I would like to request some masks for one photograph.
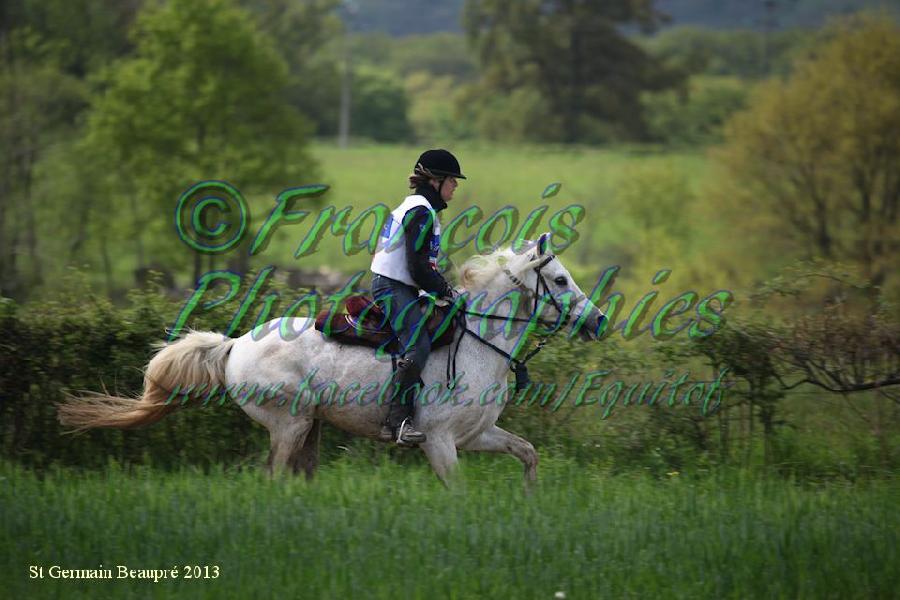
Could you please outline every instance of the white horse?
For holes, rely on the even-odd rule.
[[[68,401],[58,407],[61,423],[79,429],[94,427],[132,427],[155,422],[182,404],[173,401],[173,390],[227,390],[251,418],[265,426],[271,435],[270,468],[305,472],[311,478],[317,466],[321,422],[326,422],[352,434],[377,439],[387,411],[387,403],[377,401],[392,373],[391,361],[376,360],[372,348],[342,344],[327,338],[313,327],[310,318],[276,319],[266,324],[269,333],[255,340],[251,331],[236,340],[217,333],[195,331],[169,344],[164,344],[147,366],[142,397],[131,399],[100,394]],[[480,314],[489,306],[496,317],[511,317],[532,330],[537,322],[577,328],[581,338],[594,341],[604,317],[582,292],[558,258],[545,252],[546,234],[517,254],[510,247],[487,256],[475,256],[460,268],[461,285],[471,298],[481,298],[480,309],[467,308],[467,327],[474,335],[458,332],[457,382],[448,401],[447,372],[448,353],[457,349],[457,343],[433,350],[421,378],[429,392],[426,403],[417,402],[413,426],[427,434],[427,441],[420,446],[440,480],[446,485],[457,463],[457,450],[509,453],[524,464],[526,485],[536,481],[537,453],[530,442],[495,425],[509,397],[509,354],[519,342],[519,336],[496,335],[479,339]],[[253,388],[263,392],[252,402],[238,393]],[[300,335],[281,336],[282,327]],[[504,321],[492,319],[493,330]]]

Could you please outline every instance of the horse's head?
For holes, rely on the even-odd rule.
[[[494,287],[501,298],[516,296],[521,300],[515,302],[518,314],[530,320],[540,333],[547,334],[567,328],[572,336],[577,335],[585,340],[598,340],[606,317],[586,296],[557,256],[551,253],[549,247],[550,233],[540,235],[537,241],[527,242],[518,252],[510,248],[495,253],[488,257],[475,257],[480,263],[468,263],[463,268],[462,280],[467,289]],[[497,302],[499,298],[491,298],[491,302]]]

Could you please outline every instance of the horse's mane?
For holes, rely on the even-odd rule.
[[[460,284],[466,289],[473,292],[481,291],[507,267],[514,275],[518,275],[528,267],[529,261],[527,252],[516,253],[510,245],[485,255],[476,255],[471,257],[460,266],[458,271]],[[535,242],[529,242],[526,248],[532,248]]]

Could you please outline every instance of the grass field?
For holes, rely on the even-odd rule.
[[[584,207],[584,219],[574,227],[580,238],[560,255],[572,274],[588,292],[606,266],[621,265],[618,290],[633,294],[644,294],[652,277],[660,268],[673,268],[670,287],[720,286],[735,284],[733,272],[725,282],[715,282],[722,270],[715,262],[708,207],[716,204],[701,199],[711,167],[703,149],[674,151],[634,145],[604,148],[479,144],[469,142],[452,147],[469,179],[461,182],[454,199],[440,217],[445,227],[462,212],[475,206],[483,212],[481,218],[458,228],[453,238],[457,242],[475,234],[491,215],[507,205],[515,208],[519,217],[513,233],[518,233],[529,213],[543,206],[548,207],[531,236],[551,230],[549,221],[554,214],[571,204]],[[289,187],[321,182],[330,186],[318,205],[300,200],[292,208],[312,212],[299,222],[279,222],[269,237],[270,244],[250,258],[250,266],[257,270],[273,265],[283,269],[316,269],[323,266],[347,276],[371,266],[371,254],[364,249],[348,256],[343,250],[344,236],[326,226],[314,253],[296,259],[293,253],[313,228],[320,211],[332,205],[336,211],[353,207],[345,223],[351,223],[362,211],[379,203],[394,209],[408,192],[406,178],[423,146],[357,142],[343,150],[323,140],[310,145],[310,153],[319,165],[317,174],[291,181]],[[178,285],[193,288],[194,255],[180,243],[168,212],[158,215],[159,237],[153,239],[165,247],[147,252],[174,252],[182,261],[173,274]],[[275,203],[280,187],[248,196],[252,221],[245,237],[255,239]],[[120,291],[132,288],[136,262],[125,240],[111,258],[111,272]],[[106,285],[101,263],[85,261],[89,282],[98,289]],[[473,242],[450,257],[456,266],[477,252]],[[47,289],[68,293],[63,278],[48,278]],[[360,241],[368,241],[375,219],[371,218],[360,226]],[[541,196],[548,184],[562,183],[560,193],[544,200]],[[488,238],[499,243],[504,227],[501,220]],[[644,202],[637,216],[627,206]],[[673,219],[681,221],[679,227],[668,226]],[[223,258],[215,268],[225,267]]]
[[[483,220],[507,204],[519,210],[519,226],[531,211],[546,203],[550,207],[540,223],[539,232],[548,230],[549,217],[568,204],[579,204],[585,208],[584,221],[576,227],[582,237],[572,249],[569,264],[590,265],[594,271],[598,262],[619,258],[608,249],[610,238],[618,241],[629,236],[629,222],[617,208],[616,195],[625,180],[663,168],[684,176],[691,186],[698,186],[706,175],[707,163],[702,151],[678,152],[625,147],[612,149],[529,146],[516,147],[472,144],[453,148],[468,179],[461,182],[454,199],[440,218],[445,224],[467,208],[477,206],[484,212]],[[312,146],[312,155],[319,161],[321,174],[318,180],[331,186],[324,199],[326,206],[354,206],[353,219],[362,210],[380,202],[393,209],[409,191],[405,183],[414,161],[423,148],[413,146],[360,143],[344,150],[322,142]],[[330,234],[324,235],[318,253],[298,260],[293,258],[293,251],[311,226],[314,217],[310,216],[300,224],[284,226],[274,234],[272,243],[260,260],[301,267],[326,266],[347,272],[370,267],[371,256],[364,252],[348,257],[341,250],[341,238]],[[541,194],[547,185],[556,182],[563,183],[558,196],[542,201]],[[457,263],[476,252],[472,244],[453,258]],[[475,232],[461,227],[457,240]]]
[[[502,457],[466,457],[461,487],[446,492],[424,467],[341,459],[326,465],[312,485],[298,479],[269,480],[257,472],[123,472],[113,466],[105,473],[48,472],[42,477],[9,465],[0,466],[0,538],[4,598],[89,597],[297,598],[559,598],[668,598],[892,598],[900,587],[898,565],[898,483],[893,480],[813,487],[730,472],[698,479],[675,473],[662,482],[639,476],[609,477],[562,460],[544,459],[539,490],[529,497],[522,493],[518,465]],[[51,564],[71,569],[95,569],[103,568],[169,569],[186,565],[219,566],[218,579],[162,581],[107,581],[51,580],[47,574]],[[45,579],[29,579],[29,565],[44,566]]]

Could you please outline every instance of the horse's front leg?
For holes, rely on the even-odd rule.
[[[433,436],[429,434],[428,440],[419,446],[426,455],[435,473],[444,486],[449,488],[453,479],[458,463],[457,449],[452,438],[446,437]]]
[[[507,453],[513,455],[523,463],[526,487],[531,488],[537,481],[536,469],[538,462],[538,456],[533,444],[521,437],[504,430],[494,425],[479,436],[461,448],[465,450],[487,452]]]

